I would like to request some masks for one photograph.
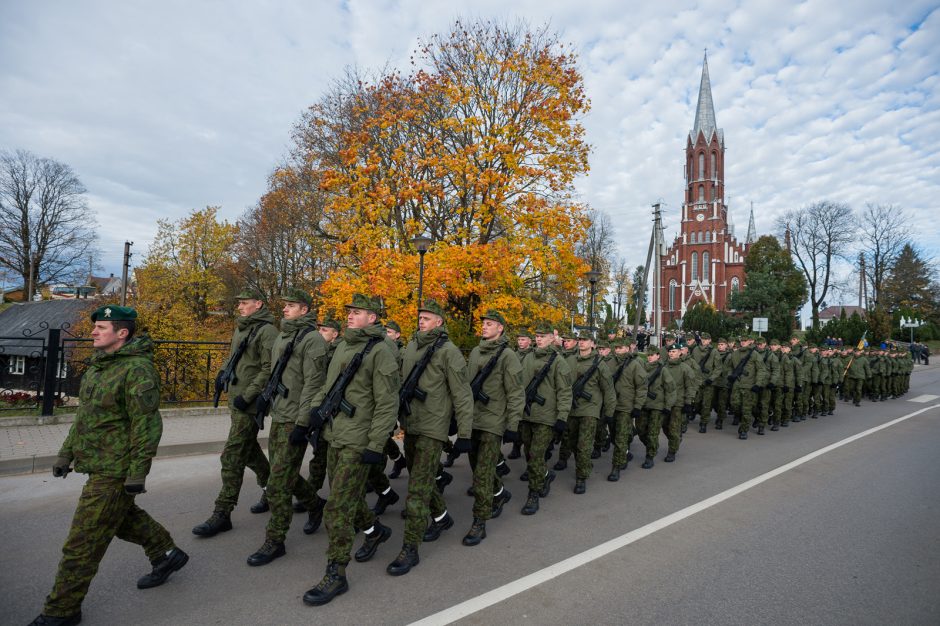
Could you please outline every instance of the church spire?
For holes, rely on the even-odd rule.
[[[753,202],[751,202],[749,221],[748,229],[746,238],[745,243],[749,245],[754,243],[756,239],[756,228],[755,224],[753,206]]]
[[[710,140],[713,133],[718,130],[720,140],[723,134],[717,127],[707,62],[707,50],[704,58],[694,124],[691,134],[691,139],[694,144],[700,131],[704,133],[706,141]]]

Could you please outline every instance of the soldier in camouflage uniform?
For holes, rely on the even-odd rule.
[[[645,365],[645,358],[635,352],[636,342],[619,341],[615,347],[615,367],[612,377],[617,402],[614,418],[614,451],[612,457],[612,468],[607,478],[611,482],[619,481],[621,471],[625,470],[632,455],[629,450],[629,445],[633,438],[634,428],[633,420],[639,418],[647,398],[647,373]]]
[[[845,394],[847,399],[851,399],[856,407],[860,406],[860,402],[862,395],[864,381],[869,377],[869,367],[868,360],[861,349],[856,349],[853,356],[850,360],[848,367],[846,382],[846,390]]]
[[[793,414],[794,394],[799,366],[795,359],[791,355],[791,348],[789,343],[784,343],[779,347],[780,375],[781,386],[778,391],[779,407],[779,412],[775,411],[771,430],[776,431],[781,427],[788,427]]]
[[[658,451],[661,425],[665,416],[671,416],[671,408],[676,402],[676,385],[665,363],[661,362],[661,354],[655,346],[649,346],[649,350],[646,367],[648,372],[647,381],[647,398],[640,416],[636,418],[636,428],[637,434],[646,449],[645,459],[642,466],[645,470],[654,467],[654,458]]]
[[[322,406],[329,391],[357,353],[364,355],[361,364],[344,390],[343,398],[351,408],[351,413],[341,410],[330,423],[319,423],[317,413],[308,416],[310,428],[323,428],[322,435],[329,441],[328,463],[331,491],[324,515],[329,540],[325,575],[318,584],[303,595],[303,602],[312,605],[323,605],[349,589],[346,570],[357,528],[365,531],[365,540],[355,555],[357,562],[368,561],[373,557],[379,545],[390,538],[392,530],[382,524],[365,503],[365,488],[370,466],[384,462],[383,449],[389,433],[394,427],[398,414],[400,379],[396,357],[385,340],[386,332],[378,320],[382,307],[378,299],[356,293],[347,308],[347,327],[342,345],[338,345],[330,362],[325,383],[312,402],[312,406]]]
[[[511,499],[511,494],[503,485],[497,474],[497,464],[500,459],[500,446],[502,442],[514,442],[519,439],[518,426],[525,404],[521,365],[515,353],[508,349],[508,339],[503,335],[507,324],[499,311],[489,310],[482,317],[481,342],[470,352],[468,374],[471,380],[495,358],[495,366],[482,384],[481,391],[474,399],[474,414],[471,440],[470,463],[473,470],[473,489],[474,495],[473,522],[462,543],[468,546],[478,545],[486,536],[486,520],[501,515],[503,505]]]
[[[700,374],[701,382],[696,400],[697,411],[701,417],[699,428],[700,433],[707,433],[707,427],[715,400],[715,389],[716,377],[720,364],[718,351],[711,345],[712,339],[709,333],[700,333],[700,343],[695,346],[691,353],[692,364]]]
[[[664,462],[674,462],[681,442],[682,436],[681,430],[694,402],[696,390],[696,378],[687,362],[682,360],[682,347],[678,344],[673,344],[668,347],[668,361],[666,365],[666,369],[673,379],[676,390],[676,395],[673,405],[669,408],[669,415],[663,414],[662,431],[667,437],[668,447]]]
[[[729,403],[728,386],[729,365],[731,352],[728,341],[723,338],[718,338],[717,345],[716,364],[711,374],[712,385],[714,389],[714,404],[716,413],[715,430],[723,430],[723,422],[726,417]],[[702,427],[707,425],[707,421],[703,413]],[[700,425],[700,433],[703,429]]]
[[[468,379],[466,362],[458,347],[449,339],[442,308],[432,300],[426,300],[419,309],[418,331],[405,348],[402,359],[402,379],[407,380],[413,369],[426,355],[428,350],[434,347],[433,355],[418,380],[417,388],[426,394],[423,400],[414,397],[409,404],[410,415],[402,412],[400,418],[405,434],[404,442],[408,467],[408,492],[405,505],[406,517],[403,545],[398,557],[387,566],[387,573],[396,576],[406,574],[419,563],[418,547],[423,542],[437,541],[443,531],[453,526],[453,519],[449,514],[442,494],[436,487],[436,477],[444,442],[448,440],[451,415],[455,417],[458,429],[456,446],[460,452],[469,452],[473,417],[473,401]]]
[[[387,508],[400,500],[400,496],[391,486],[389,478],[398,476],[386,476],[384,470],[389,459],[395,462],[404,462],[404,458],[398,446],[393,437],[394,430],[387,439],[383,449],[384,461],[371,466],[367,483],[367,491],[373,491],[379,495],[372,511],[377,515],[381,515]],[[393,321],[389,321],[386,325],[387,343],[395,355],[400,369],[402,364],[401,353],[403,346],[401,339],[401,331],[399,325]]]
[[[65,478],[71,470],[88,474],[66,541],[53,588],[46,598],[42,614],[33,621],[33,625],[72,625],[81,622],[81,605],[111,540],[116,537],[142,546],[153,567],[152,572],[136,581],[139,589],[159,586],[188,562],[188,555],[176,546],[168,531],[135,503],[135,497],[145,492],[145,483],[162,434],[162,420],[159,412],[160,380],[153,363],[153,343],[146,335],[135,337],[137,311],[129,307],[102,306],[92,314],[94,354],[81,381],[78,412],[53,466],[53,476]]]
[[[516,338],[517,347],[515,351],[521,363],[523,363],[526,356],[532,353],[534,350],[533,342],[535,338],[533,334],[527,330],[521,330]],[[512,444],[512,448],[510,452],[507,456],[510,460],[520,458],[522,442],[519,441]]]
[[[529,490],[527,500],[521,511],[525,515],[535,514],[539,508],[539,498],[548,496],[555,473],[546,468],[546,454],[554,436],[560,436],[566,430],[568,414],[571,406],[571,375],[566,360],[553,348],[554,330],[550,323],[544,322],[536,328],[535,337],[536,347],[522,363],[522,381],[528,387],[544,369],[545,374],[535,391],[542,401],[527,402],[520,426],[520,433],[526,455]]]
[[[328,349],[324,340],[318,332],[316,317],[310,312],[311,296],[300,289],[290,289],[282,298],[284,305],[280,331],[273,344],[268,385],[272,382],[271,376],[275,366],[291,345],[292,349],[281,376],[278,389],[270,401],[271,423],[268,444],[271,463],[271,472],[267,487],[267,496],[271,511],[263,545],[246,559],[250,566],[262,566],[286,554],[284,541],[292,519],[292,494],[313,515],[325,505],[309,482],[302,479],[299,473],[307,443],[303,426],[313,405],[311,400],[321,389],[326,375]],[[258,402],[266,401],[263,395]]]
[[[774,404],[774,400],[777,390],[781,385],[780,363],[773,349],[768,349],[766,338],[761,337],[756,340],[756,353],[753,358],[760,358],[767,373],[767,380],[761,391],[757,396],[759,405],[757,416],[757,435],[764,435]]]
[[[222,487],[216,499],[214,511],[208,520],[192,529],[193,535],[211,537],[232,528],[231,513],[237,503],[246,466],[256,474],[258,485],[265,489],[270,469],[269,464],[257,440],[258,427],[253,417],[257,411],[256,401],[266,381],[270,365],[271,347],[278,333],[274,323],[274,316],[266,306],[262,295],[254,288],[245,288],[236,296],[239,315],[236,319],[236,328],[231,341],[229,360],[234,358],[243,342],[245,346],[234,369],[233,376],[227,386],[229,408],[231,412],[231,426],[221,457]],[[269,507],[264,491],[261,500],[251,508],[252,512],[266,512]]]
[[[595,435],[594,448],[591,455],[592,459],[600,458],[601,454],[609,450],[612,440],[612,432],[613,422],[604,421],[599,422]],[[601,357],[602,361],[612,374],[616,367],[615,359],[610,342],[606,340],[598,340],[596,343],[598,353]],[[612,421],[615,408],[604,406],[601,410],[601,415],[611,419]]]
[[[760,355],[753,348],[754,339],[750,337],[741,337],[741,347],[731,355],[729,365],[731,372],[729,376],[729,383],[732,387],[732,407],[735,412],[739,427],[739,439],[747,440],[757,396],[763,389],[767,382],[767,372]]]

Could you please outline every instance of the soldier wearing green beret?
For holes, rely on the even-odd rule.
[[[361,363],[343,391],[344,406],[331,423],[319,423],[319,412],[308,413],[302,427],[322,428],[323,437],[329,442],[328,469],[331,492],[323,514],[328,534],[327,565],[324,576],[319,583],[304,594],[303,601],[311,605],[323,605],[349,589],[346,570],[357,528],[365,532],[365,540],[355,555],[357,562],[368,561],[374,556],[379,545],[390,538],[392,530],[383,525],[365,502],[365,488],[370,466],[386,461],[382,451],[398,417],[400,378],[396,357],[386,341],[386,331],[379,321],[382,307],[378,299],[356,293],[347,306],[347,326],[342,344],[338,345],[329,365],[325,383],[312,399],[311,406],[318,407],[322,405],[329,391],[344,372],[357,353],[362,355]]]
[[[207,538],[232,529],[231,514],[237,503],[246,466],[256,474],[258,485],[265,490],[270,472],[270,465],[257,441],[258,429],[254,416],[257,411],[257,400],[267,379],[270,368],[271,348],[278,334],[273,315],[266,305],[262,295],[255,288],[247,287],[236,295],[238,313],[227,362],[219,376],[227,379],[221,382],[226,387],[231,418],[230,430],[220,457],[222,486],[216,499],[213,512],[209,519],[192,529],[193,534]],[[266,492],[262,491],[262,499],[250,509],[252,513],[262,513],[269,510]]]
[[[629,446],[633,438],[634,428],[634,420],[640,416],[647,397],[647,374],[644,358],[635,353],[635,343],[631,344],[625,341],[617,341],[615,347],[615,359],[612,377],[617,403],[614,415],[612,467],[607,479],[612,482],[619,481],[620,472],[626,469],[628,463],[633,457],[629,450]]]
[[[53,589],[46,598],[42,613],[32,624],[78,624],[81,620],[81,606],[100,562],[113,538],[117,537],[142,546],[153,567],[152,572],[138,579],[137,588],[144,589],[162,585],[172,573],[186,565],[189,556],[176,546],[167,530],[136,504],[135,497],[145,492],[144,485],[161,438],[160,379],[153,362],[153,342],[145,335],[135,336],[137,314],[134,308],[108,305],[99,308],[91,316],[94,326],[91,335],[95,352],[81,381],[77,415],[52,467],[53,476],[65,478],[72,470],[88,474],[64,546]]]

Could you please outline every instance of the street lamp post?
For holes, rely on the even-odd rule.
[[[591,286],[589,315],[590,323],[590,328],[593,338],[596,339],[596,331],[594,317],[595,293],[595,286],[601,276],[600,272],[593,269],[586,274]]]
[[[423,304],[423,283],[424,261],[424,257],[433,241],[430,237],[423,233],[411,239],[410,243],[415,247],[419,254],[419,281],[417,302],[419,309]]]

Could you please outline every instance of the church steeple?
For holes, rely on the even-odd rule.
[[[690,139],[692,143],[696,142],[699,132],[703,132],[706,142],[710,141],[713,133],[717,131],[719,135],[719,141],[723,144],[723,131],[717,127],[716,119],[708,69],[707,56],[707,50],[704,57],[697,105],[693,128],[690,134]]]
[[[750,208],[750,212],[748,229],[746,238],[745,243],[749,245],[754,243],[756,240],[756,228],[755,224],[753,206],[753,202],[751,202]]]

